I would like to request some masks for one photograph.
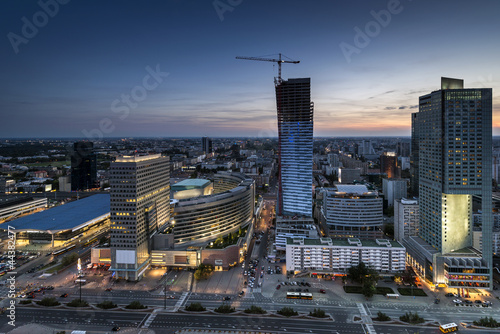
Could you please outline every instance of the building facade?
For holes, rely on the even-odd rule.
[[[398,242],[384,239],[368,240],[362,240],[354,238],[350,238],[346,240],[333,240],[329,238],[308,239],[294,238],[296,239],[288,238],[286,248],[286,271],[334,274],[346,274],[349,268],[357,265],[361,262],[383,274],[395,273],[405,271],[405,248]]]
[[[311,100],[310,78],[283,80],[276,85],[279,145],[279,183],[277,209],[277,215],[286,215],[291,216],[298,215],[306,217],[312,217],[312,194],[313,142],[313,104]]]
[[[363,185],[337,185],[337,190],[325,190],[322,211],[323,219],[328,227],[330,237],[339,238],[350,238],[348,237],[368,239],[381,238],[383,235],[382,229],[383,221],[383,199],[375,192],[369,191],[367,187]]]
[[[159,154],[144,156],[126,156],[117,158],[110,166],[111,236],[111,270],[116,271],[116,277],[136,281],[140,279],[150,263],[153,240],[154,235],[162,232],[167,228],[170,217],[170,170],[168,157],[163,157]]]
[[[382,188],[385,200],[387,202],[387,206],[394,206],[395,200],[399,200],[407,197],[408,179],[382,179]]]
[[[422,268],[433,268],[432,272],[426,271],[435,283],[445,283],[453,287],[469,287],[491,289],[492,279],[491,271],[492,265],[492,181],[491,165],[492,157],[492,89],[463,89],[463,80],[442,78],[440,90],[419,97],[419,113],[413,117],[412,128],[412,143],[418,143],[417,147],[412,147],[412,152],[418,156],[418,173],[420,226],[419,237],[422,242],[416,242],[415,247],[418,253],[418,245],[428,244],[433,249],[431,258],[425,259],[430,263],[419,263]],[[481,195],[482,201],[482,219],[483,225],[482,254],[473,249],[472,228],[472,195]],[[409,256],[420,256],[414,253]]]
[[[78,190],[84,190],[94,188],[97,186],[97,159],[95,154],[93,151],[93,142],[80,141],[82,142],[75,142],[71,154],[71,190],[75,191]]]
[[[222,192],[217,192],[216,194],[180,200],[173,203],[172,222],[173,227],[171,233],[173,233],[176,246],[184,246],[205,244],[218,238],[237,231],[241,228],[245,227],[253,222],[255,209],[255,188],[254,181],[243,174],[239,173],[223,173],[217,173],[216,181],[214,181],[215,189],[228,189]]]
[[[202,150],[205,154],[209,154],[213,152],[213,143],[211,138],[207,137],[202,137]]]
[[[418,200],[410,200],[403,198],[394,202],[394,236],[397,241],[401,242],[411,236],[417,236],[419,231],[419,215]]]

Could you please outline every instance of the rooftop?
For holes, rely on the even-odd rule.
[[[368,188],[364,185],[346,185],[338,184],[336,185],[338,193],[339,192],[346,193],[359,194],[361,195],[369,192]]]
[[[303,238],[303,244],[313,246],[322,245],[343,246],[348,246],[355,247],[356,243],[351,242],[353,241],[359,241],[360,247],[389,247],[385,245],[390,245],[391,248],[404,248],[399,242],[392,240],[385,239],[365,240],[352,238],[350,243],[348,239],[341,239],[321,238],[313,239]],[[300,245],[298,238],[287,238],[287,244],[294,245]]]
[[[50,233],[54,233],[70,229],[75,230],[84,226],[94,220],[104,218],[110,214],[110,194],[97,194],[85,198],[62,205],[40,212],[14,220],[8,223],[18,232],[29,230],[42,231],[46,231]]]
[[[185,190],[203,188],[209,185],[211,182],[210,180],[202,179],[186,179],[184,180],[171,185],[171,189],[174,191],[178,191]]]

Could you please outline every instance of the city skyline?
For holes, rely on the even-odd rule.
[[[284,64],[283,79],[312,77],[312,99],[315,103],[315,136],[410,136],[410,114],[415,111],[421,93],[439,89],[439,76],[461,77],[470,88],[493,88],[493,135],[500,134],[498,119],[500,107],[496,100],[499,73],[492,55],[498,53],[498,46],[491,42],[492,33],[500,28],[495,14],[498,3],[486,0],[481,7],[465,1],[433,3],[431,12],[427,2],[397,1],[359,2],[355,5],[321,2],[305,7],[297,1],[267,3],[263,2],[217,1],[200,4],[177,2],[151,2],[141,8],[131,1],[119,4],[90,2],[83,4],[56,0],[37,3],[10,3],[0,26],[5,38],[0,48],[3,60],[0,65],[4,78],[0,106],[3,118],[2,137],[69,137],[95,139],[100,137],[146,137],[219,136],[277,137],[276,107],[272,81],[277,74],[277,65],[236,60],[235,56],[263,56],[280,52],[301,64]],[[127,101],[123,96],[135,94],[137,98]]]

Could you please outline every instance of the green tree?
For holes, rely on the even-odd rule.
[[[73,252],[73,253],[68,254],[63,257],[61,261],[61,264],[64,266],[68,266],[77,261],[78,257],[78,254]]]
[[[107,309],[116,308],[117,306],[116,304],[111,301],[102,301],[102,302],[96,305],[98,307],[102,309]]]
[[[44,306],[57,306],[61,304],[55,299],[57,298],[51,297],[46,297],[36,303],[39,305]]]
[[[350,281],[358,283],[364,285],[365,282],[370,282],[374,283],[378,281],[379,277],[378,273],[373,269],[368,267],[364,262],[360,262],[359,265],[350,267],[348,270],[347,276]]]
[[[78,299],[74,299],[74,300],[67,304],[67,306],[74,307],[87,307],[89,305],[87,301]]]
[[[209,264],[200,264],[194,274],[194,278],[197,280],[201,280],[208,279],[209,275],[210,276],[214,270],[214,266],[213,266]]]
[[[373,283],[369,281],[367,281],[363,284],[362,288],[362,292],[364,296],[370,298],[375,294],[376,290],[376,289]]]

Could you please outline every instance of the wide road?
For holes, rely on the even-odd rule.
[[[16,316],[16,327],[33,322],[49,326],[55,329],[69,331],[73,330],[110,331],[115,325],[123,328],[139,328],[147,324],[149,328],[160,334],[166,333],[171,334],[176,330],[184,328],[221,330],[226,329],[234,329],[301,334],[305,333],[330,334],[356,334],[368,332],[365,325],[350,322],[340,319],[332,321],[260,317],[187,314],[157,314],[152,321],[147,321],[151,313],[132,312],[59,310],[27,308],[18,308]],[[373,325],[376,333],[406,334],[413,333],[439,333],[438,328],[426,328],[411,326]],[[13,328],[7,324],[7,319],[3,316],[0,320],[0,332],[7,332]],[[462,332],[469,332],[467,329]]]

